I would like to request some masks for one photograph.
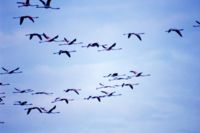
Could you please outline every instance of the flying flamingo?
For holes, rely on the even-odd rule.
[[[101,46],[105,49],[99,50],[98,51],[98,52],[105,51],[117,50],[121,50],[123,48],[114,49],[114,48],[116,45],[116,43],[113,43],[112,45],[108,47],[105,46]]]
[[[181,31],[185,30],[184,29],[180,29],[171,28],[165,32],[168,32],[169,33],[173,31],[177,33],[181,38],[182,36]]]
[[[44,113],[42,112],[42,108],[40,107],[29,107],[31,108],[26,108],[23,110],[27,110],[27,115],[29,115],[32,110],[36,110],[40,112],[40,113]]]
[[[16,3],[21,5],[18,6],[18,8],[23,7],[35,7],[33,6],[37,7],[39,5],[34,5],[30,4],[30,0],[25,0],[25,2],[18,2]]]
[[[70,99],[57,97],[58,98],[54,98],[56,99],[50,103],[54,103],[60,101],[65,101],[67,105],[69,102],[70,101],[74,101],[74,99]]]
[[[76,52],[76,50],[71,51],[63,50],[59,50],[59,52],[52,53],[55,54],[59,54],[57,55],[66,54],[70,59],[71,55],[70,53],[72,52]]]
[[[17,101],[12,105],[19,105],[24,106],[31,105],[33,104],[28,104],[28,102],[26,101]]]
[[[41,108],[43,111],[43,113],[52,114],[59,113],[61,112],[54,112],[52,111],[56,109],[56,105],[51,108],[52,109],[46,110],[45,108]]]
[[[104,78],[111,77],[112,77],[125,76],[126,74],[119,75],[118,73],[111,73],[105,76],[103,76]]]
[[[129,71],[134,74],[135,77],[139,77],[152,76],[149,74],[143,75],[143,72]]]
[[[93,43],[89,43],[89,44],[85,46],[81,46],[84,48],[95,47],[99,48],[101,46],[103,47],[104,45],[104,47],[108,45],[107,44],[101,45],[100,44],[97,42]]]
[[[99,85],[102,87],[98,87],[95,89],[99,90],[97,89],[108,88],[114,88],[118,86],[118,85],[111,86],[102,84],[103,83],[99,83]]]
[[[142,40],[141,35],[146,33],[127,33],[122,35],[128,35],[128,39],[129,38],[133,35],[135,35],[141,42]]]
[[[78,44],[82,44],[84,42],[75,42],[78,40],[76,38],[71,41],[70,41],[65,38],[64,39],[63,41],[67,42],[64,44],[59,44],[59,46],[64,45],[69,45]]]
[[[0,73],[1,74],[11,74],[18,73],[22,73],[22,71],[19,71],[18,70],[21,68],[19,66],[18,68],[11,70],[9,70],[3,67],[2,68],[3,71],[4,69],[5,73]],[[15,72],[17,71],[18,71],[19,72]]]
[[[114,91],[112,92],[100,91],[105,94],[105,96],[109,97],[114,96],[121,96],[123,94],[119,94],[113,95],[117,92]]]
[[[11,84],[6,83],[8,84],[1,83],[0,81],[0,86],[6,86]]]
[[[32,95],[52,95],[54,93],[41,92],[34,92],[36,93],[32,93]]]
[[[44,5],[42,6],[37,6],[37,8],[41,8],[50,9],[57,9],[57,10],[61,8],[59,8],[51,7],[50,3],[51,5],[51,0],[47,0],[46,2],[42,0],[38,0]]]
[[[20,25],[22,25],[22,24],[24,20],[24,19],[28,19],[32,21],[34,23],[35,22],[34,19],[40,18],[38,17],[34,17],[27,15],[26,16],[14,17],[12,18],[17,19],[19,18],[20,20]]]
[[[79,91],[81,91],[81,89],[68,89],[63,91],[66,92],[66,93],[72,91],[76,93],[78,95],[79,95]]]
[[[44,33],[42,35],[48,40],[38,42],[40,43],[51,42],[56,42],[56,39],[60,36],[58,35],[57,35],[53,37],[52,38],[48,36]]]
[[[34,91],[30,89],[22,90],[15,88],[14,88],[16,91],[12,93],[27,93],[32,92]]]
[[[45,33],[41,34],[37,33],[29,33],[31,34],[26,34],[26,36],[29,36],[29,40],[33,40],[32,39],[34,36],[41,40],[42,40],[42,36],[44,36],[46,38],[45,36],[47,35]]]
[[[120,86],[124,87],[127,86],[131,88],[132,89],[134,89],[134,85],[139,85],[139,83],[132,84],[124,83]]]

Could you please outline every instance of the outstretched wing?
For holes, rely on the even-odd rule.
[[[200,24],[200,22],[196,20],[195,22],[198,24]]]
[[[9,71],[5,68],[3,67],[2,67],[3,70],[7,72]]]
[[[139,34],[135,34],[136,37],[141,41],[142,41],[142,39],[140,35]]]
[[[69,45],[74,44],[72,43],[76,42],[76,38],[69,43],[67,44]]]
[[[56,104],[55,106],[51,108],[48,112],[50,113],[54,110],[56,109]]]
[[[39,0],[45,7],[46,3],[42,0]]]
[[[175,30],[175,31],[178,35],[182,37],[182,35],[180,31],[179,30]]]
[[[116,43],[113,44],[107,49],[110,50],[117,45],[116,44]]]

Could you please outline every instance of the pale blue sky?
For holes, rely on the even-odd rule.
[[[7,82],[11,84],[10,86],[0,87],[0,92],[6,92],[5,106],[0,106],[0,121],[5,121],[6,123],[0,126],[0,132],[5,133],[73,133],[106,133],[110,132],[121,133],[170,133],[198,133],[200,129],[199,125],[200,121],[200,97],[199,82],[200,62],[199,64],[200,52],[200,28],[193,28],[196,19],[200,21],[200,0],[103,0],[99,1],[91,0],[52,0],[52,5],[61,9],[56,11],[31,8],[17,8],[16,1],[0,1],[0,67],[5,67],[11,69],[19,66],[23,73],[14,75],[0,75],[0,82]],[[106,98],[100,103],[97,100],[85,101],[81,99],[90,95],[97,95],[101,93],[94,89],[99,86],[99,82],[107,84],[120,84],[124,81],[115,82],[117,81],[109,82],[101,76],[103,76],[112,72],[127,73],[131,70],[141,71],[147,74],[150,73],[151,77],[135,78],[125,82],[132,83],[140,83],[133,91],[128,88],[109,89],[124,94],[120,97]],[[71,40],[75,38],[87,45],[88,43],[95,42],[111,44],[116,42],[118,47],[123,47],[122,51],[101,52],[97,52],[97,48],[83,49],[78,45],[69,47],[65,46],[60,46],[56,43],[51,43],[39,44],[37,39],[30,40],[24,35],[31,32],[46,33],[52,36],[59,34],[61,40],[64,36]],[[23,107],[13,106],[14,101],[23,100],[27,100],[38,106],[52,107],[51,101],[58,96],[77,99],[67,105],[63,103],[57,103],[57,110],[62,112],[56,115],[46,115],[33,112],[28,117]],[[33,96],[29,94],[21,94],[13,95],[14,87],[22,89],[33,89],[37,91],[46,91],[56,93],[52,96]],[[21,27],[18,20],[13,19],[13,17],[24,15],[40,16],[34,24],[26,20]],[[61,49],[77,50],[70,59],[65,56],[54,55],[53,53]],[[122,34],[128,32],[146,32],[141,42],[135,37],[128,39]],[[82,90],[80,97],[74,94],[64,94],[63,90],[69,88],[81,88]],[[164,32],[170,28],[183,28],[183,39],[174,33],[169,34]],[[39,3],[38,0],[30,0],[34,3]]]

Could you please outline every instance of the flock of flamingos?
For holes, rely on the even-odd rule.
[[[108,79],[108,81],[115,81],[119,80],[123,81],[123,83],[114,85],[106,85],[102,83],[99,83],[99,85],[100,86],[96,87],[97,92],[99,89],[101,95],[90,95],[81,99],[86,100],[90,100],[95,99],[99,102],[100,102],[105,98],[113,97],[117,96],[121,96],[123,94],[118,93],[115,91],[105,91],[106,88],[117,88],[122,87],[120,88],[128,87],[133,90],[135,86],[140,84],[138,83],[128,83],[124,81],[129,81],[133,78],[143,77],[148,76],[150,76],[150,74],[143,74],[142,72],[138,72],[134,70],[132,70],[127,72],[127,74],[122,74],[115,72],[105,75],[102,77]],[[52,114],[61,113],[58,111],[56,111],[56,106],[54,103],[60,102],[64,102],[65,104],[69,104],[70,102],[75,100],[76,99],[71,99],[64,97],[56,97],[51,101],[49,101],[53,104],[51,108],[39,107],[34,105],[29,101],[14,101],[13,105],[25,107],[24,108],[25,111],[28,116],[33,110],[38,112],[41,113]],[[28,39],[31,40],[34,38],[39,40],[39,43],[43,43],[60,42],[59,46],[66,45],[70,46],[71,45],[83,44],[83,42],[77,42],[77,39],[69,40],[68,39],[64,37],[65,38],[59,40],[59,35],[56,35],[52,37],[49,36],[45,33],[32,33],[24,35],[30,38]],[[37,5],[30,3],[30,0],[26,0],[23,2],[17,2],[19,8],[24,7],[31,7],[49,9],[55,10],[59,10],[61,8],[57,7],[52,7],[51,4],[51,0],[43,1],[44,0],[39,0],[41,3],[41,5]],[[117,44],[118,43],[114,43],[110,45],[108,44],[99,44],[98,42],[94,42],[86,45],[83,45],[80,47],[85,48],[90,48],[94,47],[99,48],[101,48],[96,51],[100,52],[105,51],[122,50],[122,48],[116,48]],[[54,93],[50,92],[41,91],[37,92],[31,89],[22,89],[14,88],[13,93],[14,94],[20,94],[43,95],[54,95]],[[19,19],[19,23],[21,26],[24,22],[29,20],[33,23],[40,17],[36,16],[29,16],[25,15],[27,16],[12,17],[15,19]],[[23,73],[20,69],[20,67],[10,70],[2,66],[2,70],[0,72],[1,75],[7,74],[10,75]],[[122,34],[125,35],[129,39],[133,36],[135,36],[139,41],[143,41],[141,36],[146,33],[142,33],[144,32],[138,33],[131,32],[129,33]],[[65,90],[62,91],[65,93],[75,93],[73,94],[78,95],[81,93],[82,89],[76,88],[69,88]],[[173,32],[177,34],[178,36],[183,37],[182,32],[185,29],[170,28],[165,32],[169,33]],[[52,53],[55,54],[61,55],[63,54],[70,58],[72,52],[76,52],[76,50],[69,51],[67,50],[59,50],[59,51]],[[6,93],[4,92],[0,92],[0,105],[5,105]],[[195,27],[200,27],[200,22],[195,20],[196,24],[192,26]],[[11,85],[8,83],[4,83],[0,82],[0,86],[6,86]],[[5,122],[0,120],[0,124],[4,124]]]

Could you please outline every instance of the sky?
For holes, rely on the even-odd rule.
[[[31,7],[18,8],[15,0],[0,1],[0,67],[4,67],[10,70],[20,67],[20,70],[24,73],[7,75],[0,75],[0,82],[11,84],[8,86],[0,86],[0,92],[5,92],[4,105],[0,105],[0,121],[6,122],[0,125],[0,132],[5,133],[64,133],[68,132],[83,133],[107,133],[111,132],[120,133],[161,133],[199,133],[200,129],[199,125],[200,121],[200,92],[199,88],[200,70],[200,47],[199,43],[200,28],[193,28],[196,20],[200,21],[199,8],[200,0],[109,0],[103,0],[99,1],[91,0],[52,0],[52,7],[60,7],[60,10],[42,9]],[[54,36],[59,35],[59,41],[65,37],[70,40],[76,39],[84,44],[69,46],[58,46],[59,42],[45,43],[38,43],[37,37],[30,40],[25,34],[34,33],[45,33],[50,36]],[[90,95],[103,95],[97,88],[100,82],[106,85],[120,85],[123,83],[140,83],[132,90],[128,87],[109,88],[101,89],[110,92],[115,91],[122,96],[115,97],[103,98],[100,103],[96,99],[88,100],[82,100]],[[56,111],[61,112],[58,114],[41,114],[34,110],[27,116],[24,106],[14,106],[13,103],[20,100],[26,100],[36,106],[41,106],[46,108],[50,108],[56,105]],[[130,70],[151,74],[151,76],[145,77],[135,77],[129,80],[110,81],[102,76],[115,72],[123,74],[131,75]],[[122,50],[111,51],[107,52],[97,52],[98,48],[83,48],[80,46],[95,42],[109,45],[116,43],[116,48],[122,48]],[[52,92],[55,94],[48,96],[42,95],[20,94],[13,94],[14,88],[25,89],[33,89],[35,92],[40,91]],[[18,19],[12,18],[24,15],[38,16],[34,23],[26,19],[20,27]],[[58,55],[52,54],[60,50],[76,50],[77,52],[71,54],[71,59],[64,55]],[[63,102],[51,103],[56,97],[63,97],[75,99],[67,104]],[[143,33],[141,42],[134,35],[129,39],[122,34],[130,32]],[[182,31],[183,37],[178,36],[175,32],[167,33],[166,31],[170,28],[185,29]],[[81,88],[80,95],[73,93],[64,93],[64,90],[70,88]],[[40,4],[39,0],[31,0],[31,3]]]

